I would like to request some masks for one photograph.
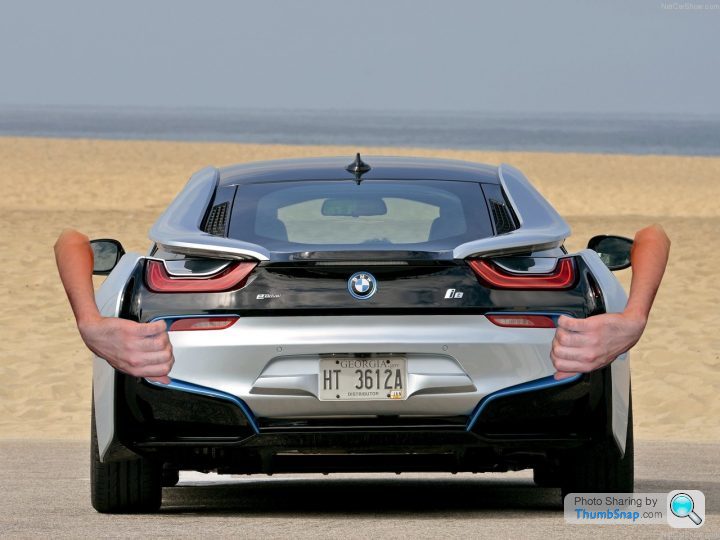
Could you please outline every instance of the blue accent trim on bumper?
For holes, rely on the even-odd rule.
[[[552,375],[499,390],[482,398],[471,415],[466,426],[466,431],[471,431],[487,404],[497,398],[509,396],[527,392],[565,385],[577,381],[583,374],[579,374],[562,380],[556,380]]]
[[[259,434],[259,428],[256,420],[250,408],[242,400],[231,394],[211,388],[180,380],[171,378],[170,384],[165,384],[154,381],[145,380],[156,387],[165,388],[216,398],[228,401],[238,406],[246,417],[255,434]]]

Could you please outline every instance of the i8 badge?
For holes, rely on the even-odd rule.
[[[377,283],[375,278],[369,272],[358,272],[353,274],[348,281],[348,290],[352,296],[358,299],[367,299],[374,295],[377,289]]]

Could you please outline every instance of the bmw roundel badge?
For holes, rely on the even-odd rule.
[[[377,282],[373,275],[367,272],[357,272],[352,275],[348,281],[348,290],[353,297],[362,300],[367,299],[374,295],[377,289]]]

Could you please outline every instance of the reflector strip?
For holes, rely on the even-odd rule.
[[[498,314],[485,316],[494,324],[501,327],[529,328],[555,328],[555,323],[551,317],[543,315],[511,315]]]
[[[209,317],[187,318],[177,319],[170,324],[168,331],[183,331],[206,330],[221,330],[231,326],[240,318],[236,316],[230,317]]]
[[[147,284],[151,291],[164,293],[189,292],[221,292],[241,288],[245,283],[246,279],[258,263],[252,262],[236,262],[215,275],[191,278],[187,277],[173,277],[169,275],[162,261],[151,260],[147,262],[146,277]]]
[[[565,289],[571,287],[575,280],[574,264],[572,258],[565,258],[559,260],[554,270],[547,274],[518,274],[505,271],[490,261],[483,259],[469,261],[469,265],[481,281],[492,288],[505,289],[523,289],[527,290],[558,289]]]

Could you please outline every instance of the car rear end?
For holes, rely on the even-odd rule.
[[[126,449],[171,468],[243,473],[362,471],[482,471],[519,469],[557,463],[564,452],[608,435],[612,412],[612,377],[609,369],[556,382],[549,354],[558,316],[585,317],[606,311],[603,292],[586,258],[565,253],[560,242],[514,247],[514,233],[538,217],[520,213],[510,191],[497,177],[414,179],[377,173],[369,178],[305,178],[299,179],[219,178],[199,227],[221,245],[232,239],[265,249],[257,256],[230,257],[157,243],[151,255],[140,259],[128,277],[119,305],[119,316],[138,321],[166,320],[175,356],[171,385],[160,385],[115,372],[113,382],[113,435],[102,453],[111,460]],[[477,241],[492,247],[475,252]]]

